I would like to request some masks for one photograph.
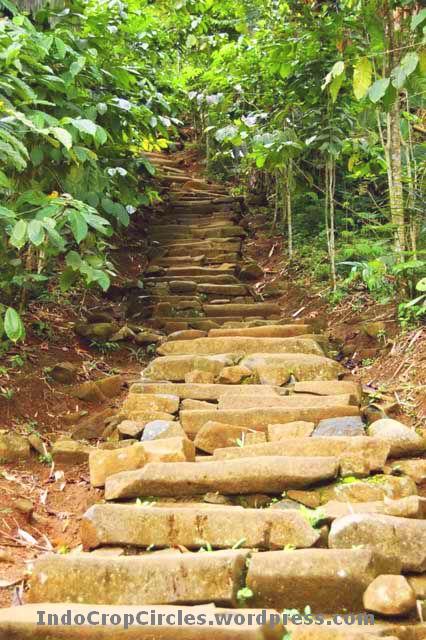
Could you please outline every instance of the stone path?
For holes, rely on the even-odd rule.
[[[188,178],[175,160],[152,154],[152,161],[162,168],[171,203],[153,218],[149,233],[155,244],[145,280],[154,310],[147,325],[165,335],[155,355],[121,407],[116,448],[91,450],[89,462],[92,485],[105,488],[105,501],[90,508],[81,519],[82,552],[41,557],[35,562],[24,608],[0,612],[0,639],[95,638],[282,638],[286,630],[281,625],[272,630],[261,624],[227,627],[141,627],[127,631],[73,626],[44,631],[30,622],[34,606],[44,602],[49,611],[87,611],[96,606],[114,605],[114,610],[131,612],[150,605],[159,612],[174,612],[179,604],[186,612],[215,611],[214,606],[246,611],[296,609],[325,614],[372,611],[380,618],[374,627],[287,625],[295,639],[382,635],[417,640],[426,637],[426,627],[417,617],[426,611],[426,504],[417,494],[416,484],[426,444],[415,432],[392,420],[378,420],[369,431],[360,416],[361,390],[355,382],[340,379],[346,372],[327,355],[327,340],[308,324],[283,318],[277,304],[259,299],[249,284],[259,277],[259,266],[241,258],[245,232],[240,223],[239,203],[219,186]]]

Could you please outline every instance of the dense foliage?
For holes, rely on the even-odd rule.
[[[108,289],[112,270],[107,251],[111,236],[129,223],[129,216],[141,205],[150,203],[157,196],[148,178],[155,172],[142,151],[164,148],[178,132],[181,120],[192,125],[207,156],[209,172],[217,178],[232,179],[267,207],[274,232],[285,234],[290,259],[303,258],[319,279],[329,280],[335,301],[353,286],[363,286],[382,300],[401,292],[401,315],[409,320],[426,316],[425,139],[426,9],[413,0],[246,0],[237,3],[231,0],[77,0],[65,4],[65,8],[21,13],[10,0],[0,0],[4,16],[0,21],[0,226],[0,283],[7,335],[16,341],[25,331],[16,310],[60,273],[60,286],[65,290],[78,281]],[[140,188],[139,173],[146,178]]]

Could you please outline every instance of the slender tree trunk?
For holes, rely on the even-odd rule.
[[[327,245],[329,257],[331,278],[332,278],[333,290],[336,291],[337,283],[335,257],[335,206],[334,202],[335,188],[335,159],[331,156],[329,156],[326,161],[325,170],[325,224],[327,239]]]
[[[286,171],[286,210],[287,218],[288,240],[288,252],[290,260],[293,256],[293,233],[292,210],[291,185],[292,181],[292,160],[290,160]]]

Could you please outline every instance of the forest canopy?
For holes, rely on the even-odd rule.
[[[269,212],[272,230],[284,236],[289,260],[305,260],[317,279],[329,283],[332,299],[341,299],[355,281],[381,301],[399,295],[401,319],[408,324],[426,316],[426,232],[425,209],[426,129],[426,8],[411,0],[287,0],[199,0],[107,0],[71,1],[61,5],[0,0],[0,222],[2,229],[0,249],[0,298],[5,335],[13,342],[23,338],[25,304],[54,285],[64,292],[81,285],[108,290],[115,271],[107,253],[115,235],[123,232],[139,209],[156,202],[155,171],[144,152],[173,149],[184,133],[205,154],[208,175],[227,181]]]

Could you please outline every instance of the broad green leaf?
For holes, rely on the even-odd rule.
[[[16,214],[14,211],[0,205],[0,218],[6,219],[10,221],[15,219],[16,218]]]
[[[97,125],[92,121],[88,119],[79,118],[77,119],[72,119],[71,121],[72,125],[80,131],[80,132],[94,136],[96,135]]]
[[[20,250],[25,244],[27,236],[27,224],[23,219],[17,221],[13,228],[12,233],[10,239],[10,244]]]
[[[426,291],[426,278],[422,278],[416,285],[416,289],[421,292]]]
[[[329,86],[330,93],[332,98],[332,102],[335,103],[339,92],[344,81],[346,73],[342,73],[334,78]]]
[[[82,260],[80,255],[75,251],[70,251],[67,255],[65,261],[68,267],[72,268],[74,270],[78,270],[82,264]]]
[[[103,144],[107,141],[108,136],[106,130],[102,127],[98,126],[96,127],[95,138],[96,142],[97,142],[102,145]]]
[[[68,214],[68,218],[72,232],[77,243],[79,243],[86,238],[88,231],[88,226],[86,220],[84,216],[81,212],[74,210],[69,210]]]
[[[282,79],[286,79],[292,72],[293,68],[292,64],[289,62],[286,62],[282,63],[279,69],[279,73]]]
[[[31,150],[30,155],[33,165],[37,167],[38,166],[42,163],[44,158],[44,154],[42,148],[40,147],[35,147]]]
[[[12,183],[10,179],[4,172],[0,170],[0,187],[1,187],[5,189],[10,189],[13,187]]]
[[[61,60],[65,58],[66,52],[66,46],[62,39],[58,38],[60,37],[55,37],[55,45],[58,56]]]
[[[422,75],[426,75],[426,49],[423,49],[419,54],[419,68],[420,72]]]
[[[368,94],[371,101],[375,104],[381,99],[382,99],[386,92],[390,84],[390,78],[384,78],[374,82],[370,88]]]
[[[34,219],[29,222],[28,227],[28,237],[31,242],[36,246],[38,246],[42,244],[45,238],[45,233],[43,224],[40,220]]]
[[[20,316],[14,308],[10,307],[6,311],[4,321],[4,330],[7,336],[14,344],[25,337],[25,328]]]
[[[353,83],[354,94],[358,101],[366,96],[371,85],[372,79],[372,65],[369,59],[365,57],[359,60],[356,64],[354,68]]]
[[[50,131],[56,139],[64,145],[66,149],[70,149],[72,146],[72,137],[70,133],[66,129],[59,127],[50,127]]]
[[[426,8],[421,9],[416,15],[412,16],[411,25],[411,30],[414,30],[413,31],[419,26],[426,20]]]
[[[337,61],[333,66],[331,72],[333,78],[338,76],[342,74],[344,72],[345,68],[345,63],[342,61]]]
[[[401,66],[407,76],[411,75],[415,70],[419,62],[419,55],[415,52],[410,52],[403,57],[401,61]]]
[[[87,213],[85,217],[88,224],[91,227],[103,234],[108,234],[111,228],[110,223],[104,218],[100,216],[95,214]]]
[[[392,70],[391,75],[392,85],[397,89],[401,89],[404,85],[407,78],[407,74],[401,64]]]
[[[74,77],[83,69],[86,63],[86,59],[84,56],[80,56],[77,60],[72,63],[69,70],[70,74]]]

